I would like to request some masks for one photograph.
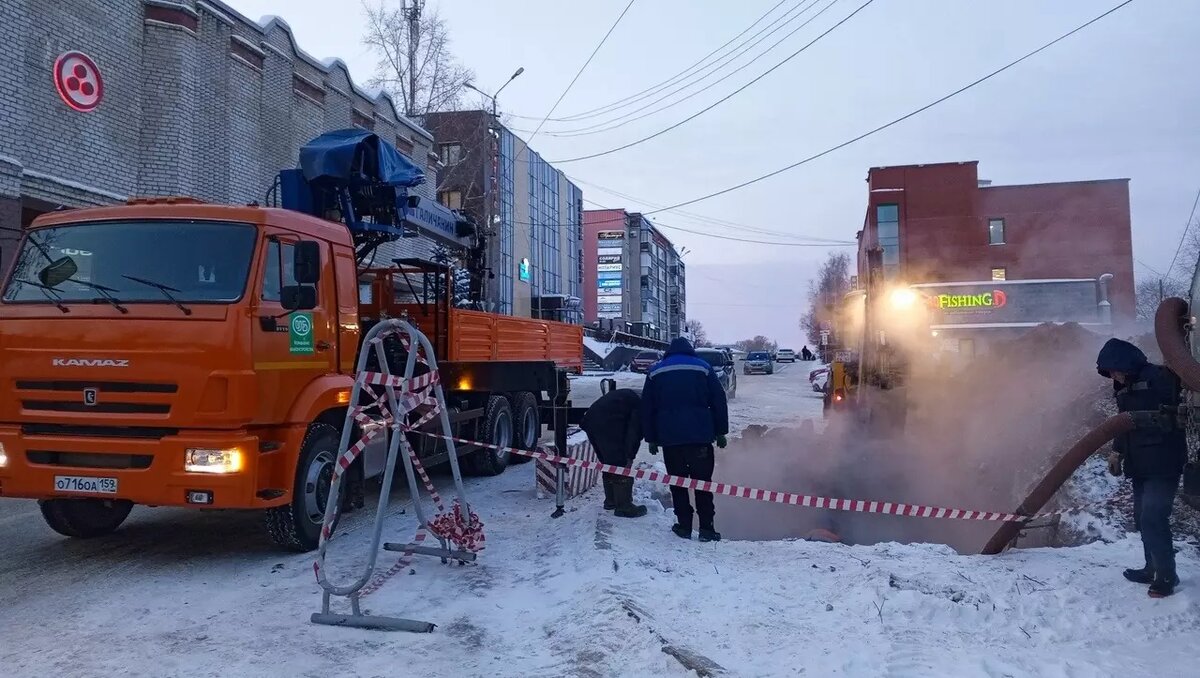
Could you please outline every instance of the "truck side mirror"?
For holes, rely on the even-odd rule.
[[[320,242],[303,240],[295,243],[293,253],[293,275],[295,282],[301,285],[316,285],[320,279]]]
[[[78,271],[76,262],[69,256],[65,256],[55,260],[37,272],[37,276],[41,284],[48,288],[54,288],[73,277]]]
[[[281,289],[280,300],[281,306],[288,312],[310,310],[316,307],[317,297],[315,288],[307,285],[293,285],[289,286],[285,286]]]

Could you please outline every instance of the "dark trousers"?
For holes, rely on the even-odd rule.
[[[1146,565],[1154,570],[1156,577],[1163,579],[1174,577],[1176,573],[1175,556],[1171,529],[1169,521],[1179,480],[1177,476],[1172,477],[1136,478],[1132,479],[1134,505],[1133,509],[1135,528],[1140,531],[1144,548]]]
[[[706,481],[711,481],[715,465],[715,458],[712,445],[691,445],[683,446],[663,447],[663,453],[666,470],[671,475]],[[681,487],[670,486],[674,511],[678,524],[691,530],[693,519],[693,509],[690,503],[689,490]],[[712,530],[714,525],[714,501],[712,492],[695,490],[695,512],[698,516],[700,529]]]

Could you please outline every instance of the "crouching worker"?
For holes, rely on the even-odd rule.
[[[640,418],[640,396],[633,389],[616,389],[608,392],[587,409],[580,427],[585,431],[600,462],[614,466],[629,467],[637,454],[642,440],[642,430]],[[630,477],[604,473],[602,479],[604,494],[604,509],[614,511],[614,515],[621,517],[640,517],[647,514],[647,507],[633,503],[634,478]]]
[[[642,393],[642,425],[652,455],[662,446],[667,471],[670,475],[711,482],[715,466],[714,446],[725,448],[729,426],[726,394],[715,372],[708,362],[698,357],[688,339],[680,337],[672,341],[664,358],[649,370]],[[721,537],[714,527],[714,497],[710,491],[695,490],[695,509],[694,514],[687,487],[670,486],[676,522],[672,529],[680,538],[691,539],[694,515],[699,518],[699,541],[719,541]]]
[[[1124,570],[1125,578],[1135,583],[1149,584],[1149,596],[1159,598],[1171,595],[1178,583],[1170,517],[1176,492],[1187,458],[1186,432],[1169,416],[1152,416],[1139,418],[1135,429],[1116,438],[1113,443],[1114,457],[1110,459],[1110,470],[1116,475],[1125,474],[1132,482],[1134,504],[1133,509],[1135,528],[1140,531],[1144,548],[1145,564],[1143,568]],[[1134,345],[1118,339],[1111,339],[1102,348],[1097,359],[1097,370],[1101,376],[1112,379],[1119,412],[1145,412],[1157,414],[1165,407],[1178,405],[1181,385],[1176,375],[1167,368],[1150,363],[1144,353]]]

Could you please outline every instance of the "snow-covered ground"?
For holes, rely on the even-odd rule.
[[[1200,633],[1200,590],[1193,585],[1200,561],[1191,545],[1180,544],[1181,590],[1171,599],[1155,600],[1121,578],[1120,568],[1140,563],[1141,547],[1135,536],[1073,548],[1018,550],[996,557],[960,556],[943,546],[850,546],[799,541],[697,543],[670,534],[671,515],[654,501],[646,519],[619,519],[601,510],[598,491],[569,502],[566,516],[552,520],[553,502],[534,498],[531,466],[525,464],[496,478],[468,479],[469,498],[486,523],[487,545],[476,565],[458,566],[422,558],[363,602],[370,612],[435,622],[433,634],[388,633],[313,625],[308,616],[320,606],[309,555],[281,554],[265,543],[255,514],[138,509],[120,533],[98,541],[68,541],[49,532],[29,502],[0,501],[0,666],[5,676],[690,676],[1194,676]],[[807,371],[800,363],[773,376],[739,378],[739,396],[732,408],[736,422],[772,424],[820,414],[820,402],[807,393]],[[331,566],[342,581],[369,541],[364,516],[350,515],[331,547]],[[415,523],[399,492],[384,538],[400,541],[410,538]],[[638,486],[639,497],[662,493],[658,488]]]

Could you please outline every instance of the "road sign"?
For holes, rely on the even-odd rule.
[[[54,84],[62,100],[71,108],[80,112],[91,112],[101,103],[104,93],[104,85],[100,70],[93,60],[82,52],[70,51],[62,54],[55,61],[53,73]]]
[[[829,330],[822,329],[820,332],[820,345],[824,346],[828,345],[828,342],[830,334]]]

